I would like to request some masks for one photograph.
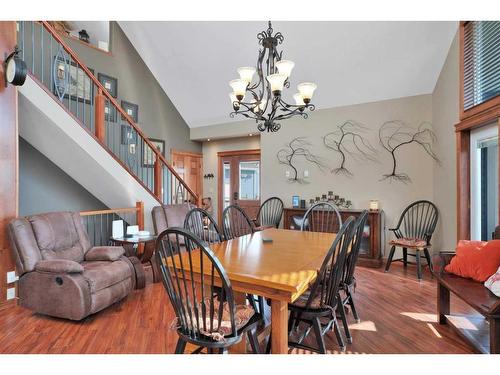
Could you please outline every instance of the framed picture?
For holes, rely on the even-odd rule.
[[[118,83],[116,78],[112,77],[102,73],[98,73],[98,79],[99,81],[109,93],[109,94],[115,98],[117,98],[117,87]]]
[[[109,100],[105,100],[105,105],[104,109],[105,121],[112,122],[117,122],[117,111],[116,107],[113,106]]]
[[[70,62],[57,55],[54,59],[54,85],[53,89],[55,94],[60,99],[69,99],[88,104],[91,104],[93,100],[93,96],[94,86],[90,78],[81,67],[77,66],[73,61]],[[94,73],[93,69],[87,68],[93,73]]]
[[[129,145],[133,144],[136,145],[137,143],[138,136],[136,130],[129,125],[122,124],[121,127],[121,144],[124,145]]]
[[[138,121],[138,105],[122,100],[121,103],[122,108],[132,119],[136,124]],[[122,119],[125,120],[125,118],[122,114]]]
[[[143,166],[146,167],[153,167],[155,158],[154,157],[154,152],[151,148],[146,145],[143,148]],[[149,140],[160,152],[164,157],[165,155],[165,142],[166,141],[157,139],[149,138]]]
[[[292,196],[292,207],[294,208],[298,208],[300,204],[299,196]]]

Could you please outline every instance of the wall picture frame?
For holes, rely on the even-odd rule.
[[[146,167],[153,167],[154,165],[155,158],[154,157],[154,152],[151,148],[146,145],[144,145],[143,150],[143,166]],[[165,141],[160,139],[148,138],[148,139],[160,152],[164,157],[165,155]]]
[[[138,105],[127,101],[122,100],[121,102],[121,106],[124,111],[130,116],[135,123],[139,122],[138,121]],[[125,120],[125,116],[122,115],[122,120]]]
[[[118,88],[118,82],[117,78],[112,77],[103,73],[98,72],[98,79],[99,81],[109,93],[112,97],[117,98]]]
[[[94,94],[94,84],[90,78],[83,69],[74,62],[66,59],[58,55],[54,56],[54,75],[53,92],[60,100],[64,99],[68,99],[73,101],[77,101],[81,103],[90,104],[93,102]],[[87,67],[93,75],[94,71],[91,67]]]
[[[115,106],[113,106],[109,100],[105,100],[104,112],[105,120],[105,121],[110,122],[117,122],[117,110]]]
[[[122,124],[121,127],[121,144],[124,145],[129,145],[133,144],[135,145],[137,144],[138,136],[137,131],[131,126],[127,124]]]

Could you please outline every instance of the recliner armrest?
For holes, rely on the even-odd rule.
[[[82,265],[74,261],[62,259],[54,259],[50,260],[42,260],[38,262],[35,266],[35,271],[47,273],[53,273],[58,274],[67,273],[65,274],[74,273],[83,273],[84,269]]]
[[[90,249],[85,255],[85,261],[115,261],[119,259],[126,252],[122,246],[97,246]]]

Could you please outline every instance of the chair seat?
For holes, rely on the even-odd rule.
[[[406,247],[404,248],[416,249],[420,250],[430,246],[431,245],[427,243],[427,241],[421,239],[415,238],[398,238],[400,239],[395,239],[390,241],[389,244],[393,246]]]
[[[108,261],[101,261],[83,262],[82,265],[84,269],[83,276],[90,286],[91,293],[95,293],[101,290],[109,287],[131,277],[131,273],[129,265],[124,261],[119,260],[114,262]]]
[[[300,296],[296,301],[291,304],[288,305],[293,308],[293,307],[302,309],[306,309],[307,302],[309,298],[310,294],[310,290],[308,290]],[[332,310],[333,308],[334,307],[327,306],[322,304],[321,301],[320,295],[317,295],[313,300],[309,307],[308,306],[308,310],[322,310],[320,311],[328,310]]]

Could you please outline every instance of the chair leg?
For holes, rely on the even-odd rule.
[[[288,334],[290,335],[295,325],[296,313],[292,311],[290,313],[288,324]]]
[[[352,344],[352,339],[348,325],[345,312],[344,305],[340,302],[338,306],[338,309],[340,313],[340,315],[344,328],[346,339],[349,344]]]
[[[185,349],[186,343],[186,341],[185,341],[179,337],[177,342],[175,350],[175,354],[183,354]]]
[[[353,296],[350,290],[347,291],[348,297],[348,302],[350,307],[352,311],[353,316],[356,322],[357,323],[361,322],[357,311],[355,305],[354,301]]]
[[[424,254],[426,258],[429,268],[431,272],[431,275],[433,275],[433,268],[431,259],[430,254],[427,248],[424,249]]]
[[[339,346],[341,351],[344,352],[346,349],[342,336],[340,332],[338,323],[336,319],[334,321],[334,332],[336,336]]]
[[[321,354],[326,354],[326,348],[323,335],[322,333],[321,324],[319,318],[315,318],[314,320],[313,318],[313,326],[318,345],[319,350]]]
[[[385,269],[385,272],[388,272],[394,255],[395,250],[395,246],[392,246],[388,257]]]
[[[417,274],[418,280],[421,281],[422,279],[421,259],[421,257],[420,250],[416,250],[416,256]]]
[[[256,313],[258,313],[258,309],[257,305],[255,301],[254,295],[250,294],[247,294],[246,296],[250,304]]]
[[[266,347],[265,353],[267,354],[271,354],[271,341],[272,343],[271,337],[272,331],[271,331],[267,342]]]
[[[227,352],[227,348],[219,348],[218,353],[221,354],[226,354]]]
[[[407,263],[408,258],[408,255],[407,248],[403,248],[403,264],[406,269],[408,262]]]
[[[249,330],[247,333],[248,339],[251,347],[254,354],[260,354],[260,349],[258,341],[254,331],[253,330]]]
[[[260,296],[258,296],[259,313],[264,317],[265,311],[265,302],[264,297]]]

